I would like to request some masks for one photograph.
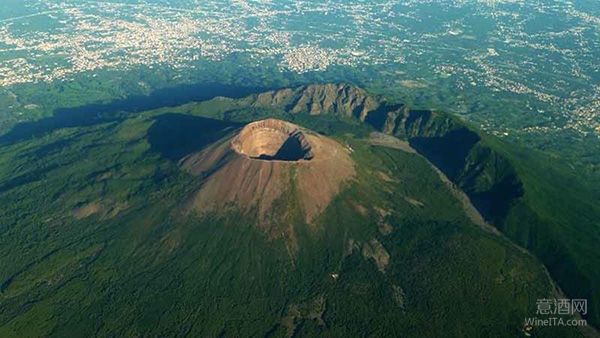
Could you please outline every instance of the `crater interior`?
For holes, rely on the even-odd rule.
[[[273,119],[268,119],[251,123],[244,127],[233,141],[232,146],[234,150],[253,159],[261,160],[284,161],[292,161],[311,160],[313,157],[310,144],[302,131],[296,126],[290,123],[284,121]]]

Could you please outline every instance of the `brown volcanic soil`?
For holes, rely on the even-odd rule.
[[[201,213],[206,213],[230,207],[236,207],[245,212],[256,210],[258,219],[262,226],[269,227],[268,220],[286,215],[274,215],[272,208],[275,201],[284,196],[293,196],[298,201],[307,223],[311,223],[328,205],[340,189],[341,184],[354,176],[355,172],[348,151],[337,142],[284,121],[273,119],[268,119],[248,124],[237,133],[227,137],[198,153],[189,156],[180,162],[183,168],[193,174],[205,177],[205,181],[193,198],[190,208]]]

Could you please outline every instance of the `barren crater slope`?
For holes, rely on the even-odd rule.
[[[311,146],[303,132],[292,124],[273,119],[268,119],[252,123],[243,128],[239,134],[232,142],[232,148],[239,153],[254,159],[290,161],[311,160],[313,157]]]
[[[279,220],[287,215],[280,214],[272,208],[275,201],[283,197],[296,200],[307,223],[311,223],[327,206],[335,195],[340,191],[341,184],[353,177],[355,172],[348,150],[335,141],[281,120],[269,119],[251,123],[235,133],[224,138],[198,153],[193,154],[182,160],[181,167],[193,174],[203,177],[204,181],[200,189],[192,199],[191,209],[202,214],[233,207],[247,213],[255,212],[260,225],[271,231],[269,220]]]

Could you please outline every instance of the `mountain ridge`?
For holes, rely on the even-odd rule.
[[[348,83],[327,83],[288,88],[249,96],[238,101],[255,107],[280,109],[291,117],[304,114],[311,115],[321,114],[355,120],[368,125],[383,133],[408,141],[410,145],[442,171],[455,185],[464,191],[487,222],[491,224],[519,245],[531,251],[546,264],[552,276],[570,297],[590,299],[590,314],[586,316],[596,325],[600,325],[600,291],[586,282],[592,280],[600,284],[600,274],[589,268],[582,268],[590,259],[600,265],[600,255],[593,250],[592,239],[600,241],[600,224],[592,218],[582,216],[589,213],[600,215],[600,210],[592,204],[594,200],[600,202],[600,198],[590,191],[588,200],[579,201],[587,207],[568,202],[553,209],[547,209],[545,205],[552,202],[544,194],[562,199],[561,194],[548,188],[553,186],[553,181],[572,181],[566,170],[552,172],[556,178],[546,175],[549,171],[542,168],[543,156],[532,150],[524,150],[483,133],[473,126],[455,116],[443,112],[428,110],[415,110],[401,103],[391,104],[382,97],[371,95],[365,90]],[[534,172],[543,173],[543,182],[537,178]],[[583,241],[572,241],[568,238],[587,238]],[[573,215],[572,219],[564,218],[561,213]],[[583,185],[579,185],[579,191],[589,191]],[[584,213],[574,213],[570,210],[580,210]],[[526,157],[532,157],[535,161],[531,161]]]
[[[536,299],[560,298],[538,260],[518,249],[506,238],[484,230],[468,216],[454,188],[501,197],[510,173],[504,163],[512,164],[525,193],[509,206],[508,218],[514,217],[515,207],[527,207],[540,214],[547,202],[532,193],[532,177],[523,175],[522,161],[510,147],[490,139],[444,113],[413,110],[371,95],[374,105],[358,90],[335,84],[326,89],[290,90],[298,96],[279,95],[275,106],[253,105],[259,93],[238,100],[225,98],[143,112],[102,124],[61,130],[1,147],[5,161],[0,161],[0,177],[9,177],[10,189],[0,193],[0,286],[0,336],[180,336],[359,336],[368,333],[377,336],[518,336],[525,331],[523,319],[536,314]],[[300,190],[304,182],[323,189],[325,184],[299,169],[319,162],[319,150],[314,138],[333,143],[349,157],[355,174],[340,186],[325,206],[308,225]],[[577,337],[582,333],[573,327],[537,327],[535,335]],[[266,181],[282,191],[266,209],[266,223],[259,212]],[[449,185],[430,164],[436,161],[455,182]],[[224,202],[210,208],[193,203],[200,194],[207,201]],[[292,127],[263,123],[247,127],[269,118],[290,122]],[[571,261],[593,264],[593,260],[573,255]],[[375,140],[370,136],[381,129],[390,133]],[[276,165],[287,174],[268,175]],[[101,206],[115,205],[108,218]],[[572,280],[584,291],[594,287]],[[311,107],[328,110],[311,116]],[[269,228],[269,215],[276,216]]]
[[[369,112],[376,110],[379,106],[378,100],[370,95],[363,89],[344,83],[337,84],[329,83],[327,84],[313,84],[291,89],[283,89],[270,91],[253,96],[254,102],[251,103],[255,107],[279,107],[284,109],[293,113],[307,113],[312,115],[327,114],[333,114],[341,116],[357,118],[363,122]]]

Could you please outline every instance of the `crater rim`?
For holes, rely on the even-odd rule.
[[[249,123],[241,129],[237,136],[232,141],[231,146],[234,151],[252,160],[265,161],[277,161],[293,163],[307,161],[311,161],[314,157],[311,144],[303,131],[297,126],[288,122],[276,119],[266,119]]]

